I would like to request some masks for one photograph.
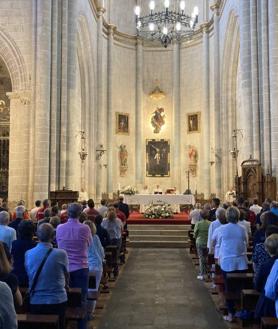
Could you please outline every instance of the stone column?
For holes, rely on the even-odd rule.
[[[50,163],[50,99],[50,94],[51,78],[50,74],[51,70],[51,43],[52,21],[52,1],[37,0],[37,41],[36,64],[36,93],[35,126],[36,128],[35,132],[34,163],[34,199],[44,199],[48,197],[49,187]]]
[[[209,81],[210,77],[209,76],[210,72],[209,49],[209,43],[208,26],[206,23],[202,25],[203,37],[203,98],[203,116],[202,120],[203,124],[203,163],[201,164],[203,180],[204,184],[204,189],[203,191],[205,199],[208,199],[211,193],[210,189],[211,187],[210,162],[210,86]]]
[[[277,126],[278,118],[278,58],[278,1],[272,0],[268,1],[269,8],[268,12],[269,24],[269,70],[270,92],[270,96],[271,134],[271,149],[272,167],[272,171],[273,175],[277,177],[278,173],[278,130]]]
[[[262,161],[265,172],[271,171],[271,150],[270,127],[270,107],[269,84],[269,57],[268,38],[269,40],[268,31],[268,0],[261,0],[260,5],[260,14],[261,24],[259,25],[261,29],[261,45],[259,48],[261,52],[261,66],[260,70],[261,74],[261,104],[262,109],[261,114],[261,122],[262,130],[261,128],[262,138],[261,140],[262,144],[263,152]]]
[[[136,93],[135,116],[135,141],[136,163],[135,171],[136,175],[136,184],[143,184],[144,178],[143,161],[144,157],[142,156],[143,152],[143,139],[142,132],[143,128],[142,121],[142,109],[143,87],[143,48],[141,39],[137,38],[136,53]]]
[[[103,16],[105,9],[99,6],[98,11],[97,34],[97,125],[98,123],[97,130],[97,149],[101,145],[105,146],[104,134],[105,130],[105,118],[103,104],[104,91],[103,84]],[[102,163],[102,159],[99,159],[96,168],[96,197],[100,201],[102,192],[104,192],[103,187],[104,175]]]
[[[13,204],[21,199],[28,201],[29,167],[28,165],[29,161],[29,154],[30,150],[29,145],[29,136],[30,110],[30,99],[31,95],[30,91],[18,91],[7,93],[7,95],[10,99],[10,128],[9,151],[9,196],[8,194],[9,202]],[[33,162],[40,161],[33,154]],[[39,172],[36,176],[35,172],[31,173],[38,178]]]
[[[172,137],[172,141],[171,145],[172,149],[171,153],[172,155],[171,159],[172,159],[171,169],[172,175],[172,184],[177,187],[178,191],[182,190],[181,189],[181,170],[184,168],[181,164],[181,133],[180,135],[181,127],[180,100],[180,44],[176,41],[173,46],[173,116]]]
[[[107,70],[108,74],[107,95],[107,127],[110,127],[110,129],[107,129],[107,145],[109,146],[107,150],[107,162],[108,168],[107,166],[108,171],[107,184],[107,191],[111,196],[113,192],[113,179],[115,171],[114,164],[113,149],[112,144],[113,146],[113,133],[112,129],[114,116],[113,115],[113,93],[112,95],[113,87],[113,38],[114,32],[116,27],[112,25],[109,25],[108,30],[108,65]]]
[[[253,122],[252,99],[252,85],[251,62],[251,55],[250,26],[250,0],[239,1],[240,19],[240,67],[242,80],[241,83],[241,97],[243,113],[244,128],[243,132],[244,144],[241,150],[245,158],[249,158],[250,155],[254,155],[253,142]]]
[[[253,126],[253,154],[254,158],[260,160],[260,125],[259,102],[259,96],[258,83],[259,79],[258,72],[258,40],[257,17],[257,0],[250,0],[250,19],[251,41],[251,70],[252,92],[252,97],[253,123],[252,128]]]
[[[219,46],[220,48],[219,39],[219,4],[218,2],[210,8],[214,11],[214,112],[215,110],[214,116],[215,130],[214,134],[215,144],[215,190],[216,196],[220,197],[221,193],[221,166],[222,157],[221,146],[221,124],[220,119],[221,121],[220,108],[220,51]]]

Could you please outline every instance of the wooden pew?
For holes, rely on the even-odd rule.
[[[18,328],[19,329],[59,329],[59,316],[57,315],[43,315],[23,314],[17,314]]]
[[[278,325],[278,319],[276,318],[267,317],[263,317],[262,319],[261,317],[261,329],[277,329]]]
[[[87,315],[87,311],[86,307],[82,306],[81,288],[69,288],[68,293],[67,291],[68,297],[68,306],[67,306],[65,318],[66,318],[66,322],[72,321],[77,322],[77,321],[85,319]]]
[[[250,312],[254,311],[256,307],[257,302],[259,298],[260,294],[259,292],[253,289],[243,289],[241,292],[241,308],[242,310],[246,310]],[[245,327],[256,322],[254,319],[250,320],[247,320],[241,319],[242,327]]]

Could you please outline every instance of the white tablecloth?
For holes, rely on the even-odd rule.
[[[194,195],[185,195],[181,194],[177,195],[171,194],[136,194],[134,195],[125,195],[124,198],[124,202],[130,205],[146,205],[151,203],[158,204],[165,204],[163,203],[170,204],[183,204],[181,205],[188,204],[195,204],[195,200]]]

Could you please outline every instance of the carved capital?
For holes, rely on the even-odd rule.
[[[220,11],[219,11],[221,3],[221,0],[217,0],[215,3],[210,6],[210,9],[217,15],[219,15]]]
[[[202,24],[201,23],[200,27],[203,33],[208,33],[209,31],[209,22],[206,22]]]
[[[116,26],[112,24],[109,24],[108,27],[108,35],[113,36],[116,30]]]
[[[12,100],[15,99],[19,99],[23,105],[29,105],[31,101],[31,92],[28,90],[19,90],[21,91],[8,92],[7,95],[11,101]]]

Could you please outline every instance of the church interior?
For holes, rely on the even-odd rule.
[[[0,294],[12,303],[0,306],[0,329],[46,328],[148,329],[257,328],[278,328],[278,317],[278,123],[278,0],[0,0]],[[47,272],[51,277],[51,285],[47,280]]]

